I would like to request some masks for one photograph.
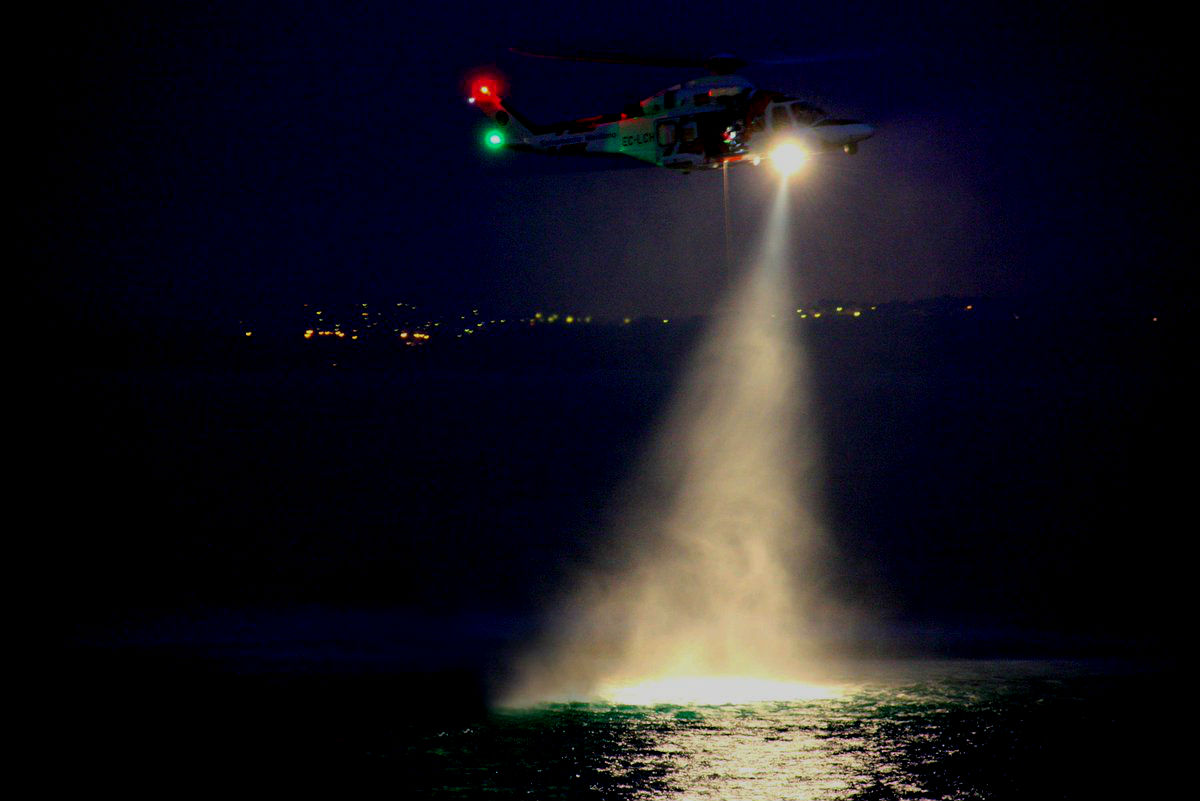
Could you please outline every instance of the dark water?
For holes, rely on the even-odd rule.
[[[209,362],[80,367],[56,376],[36,467],[48,477],[46,506],[55,510],[53,598],[71,622],[124,615],[128,610],[311,604],[374,604],[445,615],[482,609],[534,615],[574,569],[601,552],[642,451],[653,435],[702,326],[517,333],[419,354],[336,352],[337,368],[309,353],[236,354]],[[1184,603],[1179,517],[1187,511],[1187,475],[1166,458],[1191,426],[1178,330],[1128,322],[933,318],[832,321],[801,329],[810,366],[816,420],[821,422],[826,525],[834,545],[827,590],[845,600],[951,630],[1012,626],[1105,641],[1174,638],[1173,611]]]
[[[263,356],[259,361],[77,367],[51,381],[36,469],[46,480],[46,605],[65,633],[42,716],[54,726],[46,751],[131,776],[151,765],[183,766],[188,777],[234,765],[369,766],[386,774],[399,797],[644,798],[1162,798],[1185,762],[1191,702],[1181,674],[1039,662],[923,662],[854,679],[839,697],[803,704],[713,708],[556,707],[522,712],[486,712],[484,686],[512,645],[532,632],[564,577],[593,558],[610,530],[615,500],[668,401],[691,340],[597,331],[586,339],[491,340],[478,350],[432,353],[426,362],[377,358],[337,366]],[[879,613],[879,631],[848,650],[991,657],[1172,659],[1191,629],[1189,537],[1189,474],[1168,457],[1192,428],[1179,329],[1096,322],[929,320],[839,324],[805,330],[827,460],[828,529],[837,548],[826,569],[830,596]]]
[[[859,663],[830,697],[807,701],[718,706],[558,704],[519,710],[487,709],[467,672],[284,676],[199,671],[186,656],[174,663],[145,652],[109,664],[74,662],[63,673],[52,698],[34,699],[51,732],[40,746],[68,770],[62,778],[90,785],[115,778],[131,789],[165,774],[169,786],[192,780],[239,784],[245,776],[266,777],[274,786],[333,775],[344,789],[384,781],[389,793],[401,798],[661,799],[1173,799],[1187,778],[1194,745],[1194,709],[1183,672],[1129,663],[949,660]]]
[[[1145,677],[1049,663],[942,662],[901,664],[895,677],[846,685],[839,696],[825,700],[734,706],[635,706],[554,705],[532,710],[503,711],[462,726],[412,726],[362,756],[396,765],[413,794],[436,797],[812,799],[947,799],[1160,797],[1178,768],[1169,755],[1183,746],[1169,735],[1169,722]]]

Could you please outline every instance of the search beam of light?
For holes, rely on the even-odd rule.
[[[519,662],[503,705],[520,706],[555,700],[595,700],[632,703],[679,702],[727,703],[810,698],[823,692],[807,682],[815,655],[806,648],[805,622],[816,607],[819,555],[824,539],[817,509],[817,439],[806,386],[806,364],[796,337],[788,261],[790,207],[786,179],[781,179],[756,260],[737,280],[692,360],[672,405],[636,475],[629,512],[607,570],[596,569],[577,580],[561,606],[561,627]]]

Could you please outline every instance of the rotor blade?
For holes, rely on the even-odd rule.
[[[756,58],[751,63],[763,65],[789,65],[810,64],[874,58],[881,55],[881,51],[877,49],[861,49],[795,56],[783,56],[775,58]]]
[[[626,53],[580,49],[574,49],[555,51],[536,50],[522,47],[509,47],[510,52],[529,57],[567,61],[648,66],[656,67],[704,69],[707,64],[708,59],[701,59],[656,55],[637,55]]]
[[[730,74],[750,64],[771,66],[813,64],[879,57],[881,51],[877,49],[863,49],[771,58],[758,58],[747,60],[729,53],[720,53],[702,58],[658,54],[654,55],[587,49],[538,49],[519,47],[509,47],[510,52],[529,57],[567,61],[631,65],[671,68],[704,69],[716,75]]]

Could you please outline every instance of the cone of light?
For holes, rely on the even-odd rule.
[[[621,703],[729,703],[807,698],[820,693],[804,682],[810,661],[803,645],[805,613],[814,593],[814,566],[822,539],[815,511],[815,441],[803,382],[804,364],[793,332],[786,244],[789,232],[787,190],[781,181],[757,259],[737,281],[698,350],[654,442],[638,470],[619,545],[602,560],[607,567],[579,577],[561,606],[562,626],[521,661],[505,701],[514,704],[560,699],[595,699]]]

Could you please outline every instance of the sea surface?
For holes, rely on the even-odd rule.
[[[1195,726],[1189,675],[1158,666],[1176,659],[1191,631],[1190,497],[1190,474],[1170,458],[1193,430],[1182,328],[1127,321],[958,317],[829,321],[804,328],[825,451],[827,524],[833,552],[824,577],[830,600],[880,617],[864,641],[837,644],[850,653],[917,653],[957,660],[907,662],[835,677],[841,694],[820,701],[752,706],[552,706],[522,710],[488,710],[489,681],[555,611],[547,602],[605,547],[625,487],[667,406],[700,325],[559,332],[534,330],[401,359],[389,351],[327,361],[285,351],[222,361],[81,364],[52,380],[34,473],[46,476],[45,600],[62,633],[41,705],[45,748],[92,793],[99,774],[127,782],[155,767],[188,780],[244,768],[295,778],[326,765],[382,775],[397,798],[963,798],[1174,798],[1173,784],[1187,781]]]
[[[408,799],[855,799],[1184,799],[1195,752],[1195,716],[1185,671],[1159,661],[915,659],[862,661],[842,668],[840,683],[822,682],[833,694],[814,700],[729,705],[554,703],[519,709],[489,707],[471,670],[316,673],[235,672],[229,664],[200,668],[194,653],[177,652],[174,659],[144,651],[119,655],[114,661],[73,661],[54,682],[55,693],[35,700],[51,730],[44,742],[65,760],[53,780],[79,781],[81,789],[116,780],[121,787],[161,790],[184,781],[243,787],[244,778],[266,779],[272,788],[332,775],[347,798],[363,786],[387,788],[387,795]]]
[[[395,740],[361,756],[397,765],[414,795],[445,798],[750,799],[861,799],[1162,798],[1177,774],[1184,745],[1172,732],[1175,714],[1161,706],[1165,699],[1152,674],[1068,663],[940,661],[891,665],[892,678],[875,678],[843,686],[837,697],[803,702],[717,706],[556,704],[532,709],[499,711],[462,726],[416,726],[396,732]]]

